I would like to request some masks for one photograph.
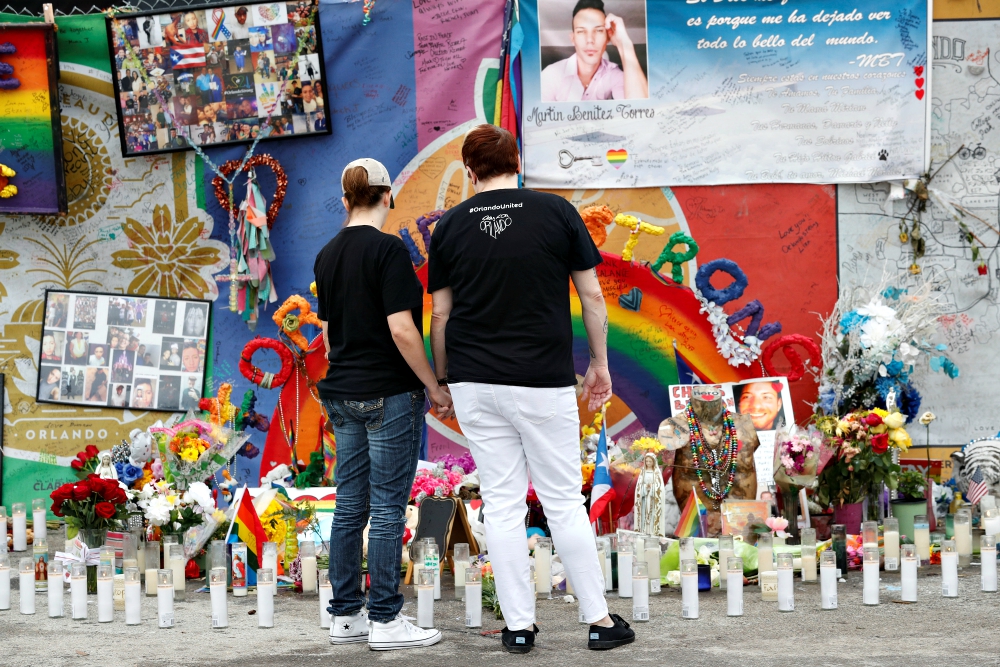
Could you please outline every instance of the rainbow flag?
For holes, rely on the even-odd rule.
[[[675,532],[676,537],[702,537],[706,536],[705,521],[707,510],[698,497],[696,492],[692,491],[688,499],[680,516]]]
[[[250,570],[256,571],[259,567],[262,545],[267,541],[267,537],[246,486],[240,490],[235,502],[238,506],[228,533],[233,534],[234,529],[240,541],[247,545],[247,564]]]

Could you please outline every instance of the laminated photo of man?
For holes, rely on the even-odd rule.
[[[756,430],[761,431],[773,431],[785,424],[783,408],[782,391],[782,384],[778,382],[763,381],[749,383],[735,388],[740,392],[737,401],[737,412],[749,415]]]
[[[571,38],[575,53],[544,68],[541,74],[542,100],[548,102],[621,99],[639,99],[648,97],[648,82],[632,41],[627,32],[623,19],[615,14],[606,12],[604,0],[579,0],[572,11]],[[622,64],[621,68],[608,58],[607,49],[609,43],[617,48]]]

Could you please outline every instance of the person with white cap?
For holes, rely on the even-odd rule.
[[[318,307],[329,364],[327,374],[317,387],[336,435],[337,446],[337,506],[330,537],[331,553],[329,571],[332,588],[330,642],[340,644],[368,641],[371,649],[384,650],[429,646],[441,640],[440,630],[416,628],[400,615],[403,599],[399,585],[405,510],[416,471],[424,421],[425,391],[441,417],[451,415],[451,394],[439,386],[424,351],[422,327],[423,290],[402,240],[381,230],[394,203],[387,169],[375,159],[364,158],[349,163],[342,173],[343,202],[348,214],[347,225],[319,252],[314,267]],[[367,566],[372,579],[367,601],[360,585],[364,529],[370,517]]]

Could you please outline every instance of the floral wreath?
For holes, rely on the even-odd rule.
[[[285,344],[278,340],[257,336],[246,344],[241,354],[239,368],[242,374],[253,383],[268,389],[281,387],[290,377],[295,364],[292,353]],[[253,354],[260,348],[266,348],[274,350],[281,359],[281,370],[276,374],[265,372],[255,366],[251,362]]]
[[[754,335],[743,336],[741,340],[734,336],[731,326],[742,319],[751,314],[746,307],[731,316],[727,315],[719,303],[727,303],[742,296],[748,284],[748,277],[732,260],[721,258],[707,263],[698,269],[695,280],[695,295],[702,304],[700,312],[705,313],[711,325],[719,352],[732,366],[749,365],[761,355],[761,341]],[[733,277],[733,282],[721,291],[712,286],[710,279],[718,270]]]
[[[323,326],[317,315],[312,312],[310,304],[304,297],[297,295],[289,296],[279,309],[274,313],[273,320],[295,345],[305,353],[309,348],[309,342],[299,330],[301,324],[312,324],[318,327]],[[291,312],[297,309],[301,312],[297,316]]]

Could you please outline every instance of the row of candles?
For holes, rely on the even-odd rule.
[[[25,503],[12,503],[11,508],[12,538],[12,551],[19,552],[27,550],[27,511]],[[32,513],[34,538],[46,539],[47,535],[46,527],[47,513],[47,506],[44,498],[35,498],[32,503]],[[4,506],[0,504],[0,533],[3,537],[4,547],[6,549],[6,541],[8,517]]]

